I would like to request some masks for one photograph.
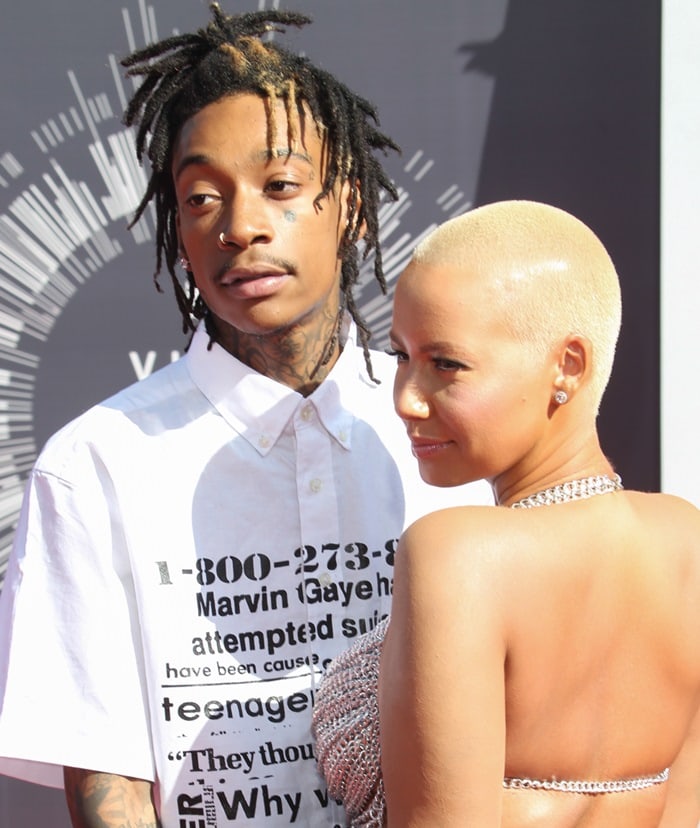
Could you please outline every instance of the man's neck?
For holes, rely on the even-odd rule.
[[[342,311],[339,316],[319,318],[316,325],[300,324],[265,335],[252,335],[229,327],[223,336],[216,335],[216,341],[236,358],[259,373],[287,386],[304,396],[310,395],[326,378],[337,361],[342,349],[339,340],[339,335]]]

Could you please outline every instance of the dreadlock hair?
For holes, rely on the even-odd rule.
[[[128,75],[145,78],[131,99],[123,116],[126,126],[137,125],[136,150],[139,163],[147,154],[151,172],[146,192],[136,210],[132,225],[138,221],[152,200],[156,215],[156,286],[164,262],[170,275],[183,321],[183,333],[194,330],[197,321],[207,315],[207,308],[196,290],[193,274],[188,270],[185,287],[174,271],[178,260],[177,203],[171,172],[171,156],[182,124],[206,106],[226,96],[242,93],[256,93],[266,104],[269,150],[275,148],[274,106],[282,100],[287,116],[289,145],[293,145],[302,109],[306,105],[327,146],[321,191],[314,201],[318,205],[339,184],[349,182],[348,221],[338,250],[342,260],[340,286],[346,308],[357,325],[368,369],[372,376],[368,345],[371,334],[354,301],[353,288],[360,276],[356,246],[362,227],[365,231],[363,260],[374,250],[374,273],[382,291],[386,293],[378,231],[378,206],[383,191],[394,201],[399,194],[373,153],[400,149],[391,139],[379,131],[375,107],[355,94],[329,73],[262,37],[271,32],[285,32],[284,26],[300,27],[311,22],[309,16],[277,9],[226,16],[217,3],[211,3],[212,21],[195,33],[176,35],[138,50],[121,61]]]

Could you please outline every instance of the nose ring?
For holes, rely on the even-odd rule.
[[[225,239],[223,231],[219,235],[218,239],[221,245],[225,247],[233,245],[231,244],[233,243]]]

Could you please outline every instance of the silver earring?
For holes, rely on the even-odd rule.
[[[187,271],[191,271],[191,265],[188,259],[184,256],[180,256],[179,259],[179,263],[183,269]]]
[[[568,401],[568,395],[566,391],[561,388],[554,393],[553,398],[555,402],[559,405],[565,405]]]

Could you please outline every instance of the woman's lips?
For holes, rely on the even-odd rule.
[[[411,438],[412,453],[418,459],[430,459],[448,447],[451,443],[451,441],[428,438]]]

